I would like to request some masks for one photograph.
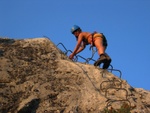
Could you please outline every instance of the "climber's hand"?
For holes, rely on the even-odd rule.
[[[74,57],[74,55],[72,54],[68,57],[72,60]]]

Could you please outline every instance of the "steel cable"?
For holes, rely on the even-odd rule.
[[[103,81],[100,85],[100,91],[99,89],[100,94],[106,98],[108,100],[106,101],[107,103],[106,107],[109,108],[107,107],[112,106],[113,103],[118,102],[124,103],[126,102],[131,109],[131,104],[129,100],[128,99],[128,91],[124,88],[122,88],[122,82],[121,78],[122,76],[122,72],[120,70],[116,69],[115,70],[111,64],[109,67],[109,69],[106,69],[110,72],[113,73],[114,71],[119,73],[119,80],[114,79]],[[112,97],[111,93],[110,95],[108,90],[115,90],[116,92],[121,91],[125,92],[125,98],[121,99],[115,99],[110,97]],[[83,56],[77,55],[76,55],[74,60],[72,61],[77,62],[78,60],[78,58],[80,58],[84,60],[86,64],[90,63],[88,62],[92,60],[93,61],[97,61],[93,59],[94,55],[96,51],[93,50],[93,47],[92,49],[92,56],[89,58],[84,58]],[[67,48],[61,43],[57,44],[57,48],[58,46],[59,45],[60,45],[66,50],[63,52],[66,56],[68,52],[69,52],[73,53],[72,52],[71,50],[67,50]],[[77,64],[82,70],[86,75],[93,85],[96,90],[98,90],[91,80],[90,78],[86,72],[82,67]],[[102,71],[102,77],[104,77],[105,71],[106,70]],[[108,85],[103,85],[106,84]]]

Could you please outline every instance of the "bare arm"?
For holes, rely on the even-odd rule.
[[[76,46],[72,54],[74,55],[78,53],[76,52],[78,52],[80,47],[81,47],[82,39],[81,35],[80,37],[79,35]]]
[[[84,49],[86,45],[82,40],[83,40],[83,36],[81,34],[78,38],[76,46],[73,52],[69,57],[70,59],[74,59],[73,58],[76,54],[80,52]]]
[[[84,42],[82,42],[79,48],[76,53],[77,54],[81,52],[81,51],[85,49],[86,45]]]

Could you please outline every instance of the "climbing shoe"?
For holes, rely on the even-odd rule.
[[[99,59],[94,63],[94,66],[98,66],[102,63],[106,62],[107,60],[106,56],[103,54],[101,54]]]
[[[103,63],[103,69],[107,69],[109,66],[111,62],[111,58],[105,53],[106,54],[101,54],[99,59],[94,63],[94,66],[100,66],[101,63]]]
[[[104,61],[103,68],[104,69],[108,69],[109,65],[110,67],[111,59],[110,59],[108,60],[105,62]]]

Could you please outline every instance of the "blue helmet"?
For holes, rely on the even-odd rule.
[[[73,34],[76,30],[80,29],[80,27],[76,25],[74,25],[71,29],[71,33]]]

